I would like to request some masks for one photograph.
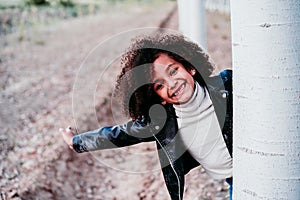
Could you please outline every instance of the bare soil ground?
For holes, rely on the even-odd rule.
[[[124,48],[123,43],[113,44],[95,59],[97,69],[106,73],[98,83],[96,95],[87,93],[91,79],[99,79],[99,75],[92,76],[95,68],[82,69],[80,66],[90,51],[100,42],[107,40],[110,36],[136,28],[163,26],[177,31],[177,16],[175,2],[169,2],[160,4],[115,8],[99,14],[64,21],[28,32],[23,41],[19,41],[16,33],[1,38],[0,71],[0,119],[0,199],[4,200],[31,199],[76,199],[111,200],[134,199],[154,200],[169,199],[162,175],[160,171],[154,143],[136,145],[128,148],[100,151],[93,153],[76,154],[64,144],[57,128],[69,125],[77,128],[81,131],[95,129],[104,124],[114,124],[114,119],[110,110],[109,100],[114,81],[119,69],[107,71],[102,62],[108,57],[116,54],[115,49]],[[215,13],[207,13],[208,51],[218,67],[218,71],[225,68],[231,68],[230,20],[228,16]],[[204,170],[199,167],[188,174],[186,178],[185,199],[227,199],[227,184],[222,181],[215,181],[206,176]],[[75,89],[82,98],[77,101],[73,99]],[[94,109],[91,113],[88,109],[91,103]],[[75,87],[78,82],[80,87]]]

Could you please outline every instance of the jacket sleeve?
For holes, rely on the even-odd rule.
[[[94,131],[90,131],[74,136],[72,142],[74,150],[79,153],[83,152],[114,148],[127,146],[135,144],[142,142],[153,141],[154,139],[152,135],[148,124],[144,123],[140,121],[131,121],[123,125],[120,125],[103,127]]]
[[[229,81],[232,81],[232,78],[233,74],[231,69],[227,69],[222,71],[221,70],[220,75],[222,79],[224,84]]]
[[[233,128],[233,96],[232,92],[233,88],[232,81],[232,74],[233,76],[232,70],[224,70],[221,74],[221,76],[223,80],[225,89],[228,93],[228,94],[226,97],[227,103],[226,110],[226,114],[224,126],[223,125],[222,131],[225,142],[231,156],[232,156],[232,151],[233,135],[233,131],[232,126]]]

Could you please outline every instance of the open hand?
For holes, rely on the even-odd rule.
[[[60,127],[59,131],[62,135],[64,140],[72,150],[74,150],[73,148],[72,141],[74,134],[73,135],[72,130],[70,126],[69,127],[65,129],[61,128]]]

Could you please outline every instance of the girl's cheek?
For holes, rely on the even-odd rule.
[[[164,90],[162,94],[162,97],[165,101],[167,99],[168,95],[167,94],[167,90]]]
[[[159,96],[164,100],[165,100],[164,92],[162,91],[156,91],[156,92],[158,95]]]

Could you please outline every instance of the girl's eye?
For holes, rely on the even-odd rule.
[[[163,84],[159,83],[160,84],[156,84],[155,89],[156,90],[158,90],[162,88],[163,86]]]
[[[170,76],[171,76],[175,75],[178,69],[179,68],[172,68],[170,71]]]

